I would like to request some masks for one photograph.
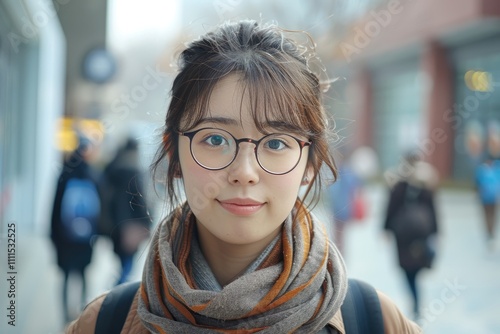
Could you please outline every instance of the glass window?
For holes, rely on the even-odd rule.
[[[394,70],[389,68],[387,72],[382,71],[375,74],[373,86],[374,92],[374,136],[375,144],[380,160],[380,167],[385,170],[397,164],[402,153],[406,150],[417,146],[424,133],[422,114],[422,76],[417,67],[417,62],[399,70]]]
[[[449,118],[455,131],[453,177],[458,180],[472,180],[475,166],[487,153],[488,134],[498,135],[500,139],[500,95],[498,91],[500,87],[500,52],[479,53],[475,56],[472,56],[456,61],[455,82],[455,103],[454,114]],[[499,152],[488,152],[494,155],[500,158]]]

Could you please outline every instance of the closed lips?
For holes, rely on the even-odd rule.
[[[225,209],[230,212],[236,215],[250,215],[258,211],[265,203],[247,199],[231,199],[229,200],[225,200],[219,201],[220,205]]]

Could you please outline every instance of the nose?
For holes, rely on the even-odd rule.
[[[256,159],[255,152],[256,148],[255,144],[251,143],[239,143],[239,150],[235,159],[229,167],[228,174],[229,182],[233,184],[240,184],[245,185],[258,183],[260,178],[259,173],[261,169]]]

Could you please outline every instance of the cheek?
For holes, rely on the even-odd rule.
[[[180,162],[186,196],[191,206],[199,207],[207,204],[209,200],[217,197],[225,185],[225,177],[224,172],[218,171],[209,171],[201,167],[189,156],[180,156]]]
[[[303,172],[295,172],[293,171],[288,174],[286,174],[280,177],[274,176],[273,175],[269,181],[271,191],[272,190],[274,198],[294,203],[297,196],[300,188],[303,175]]]

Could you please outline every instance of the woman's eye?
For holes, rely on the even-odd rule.
[[[265,147],[270,149],[273,150],[281,150],[287,147],[286,143],[283,141],[279,139],[270,139],[272,140],[267,141],[265,145]]]
[[[206,143],[212,146],[220,146],[228,143],[227,142],[227,141],[223,136],[219,135],[210,135],[205,139],[205,143]]]

